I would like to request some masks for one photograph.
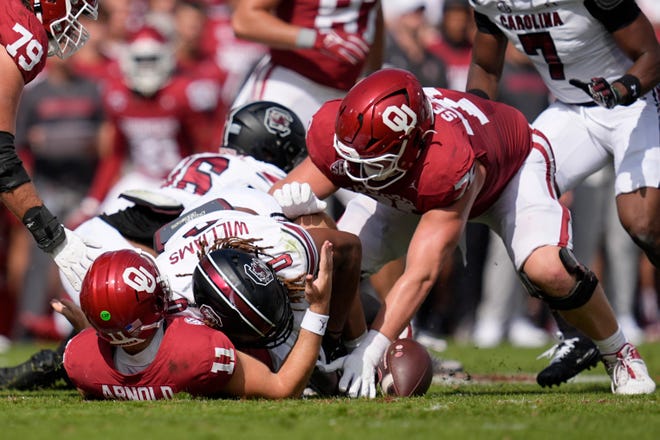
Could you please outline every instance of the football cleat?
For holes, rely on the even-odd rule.
[[[58,352],[48,349],[43,349],[32,356],[28,361],[13,367],[6,367],[0,368],[0,389],[6,389],[27,390],[52,387],[58,380],[62,379],[66,380],[66,374],[64,369],[62,356]]]
[[[304,397],[327,397],[341,395],[338,389],[339,375],[336,371],[326,373],[320,370],[317,365],[314,369],[311,375],[306,388],[303,394]],[[348,354],[343,343],[340,339],[334,339],[326,335],[323,339],[322,348],[319,353],[319,358],[317,364],[327,364]]]
[[[550,364],[537,375],[537,383],[542,387],[551,387],[567,381],[582,372],[596,366],[600,358],[600,354],[597,348],[593,342],[587,338],[583,337],[576,337],[565,339],[562,334],[558,332],[560,342],[536,358],[539,359],[546,357],[551,359]]]
[[[611,362],[604,361],[607,371],[611,378],[611,389],[614,394],[629,395],[651,394],[655,391],[656,385],[648,373],[647,367],[635,347],[631,343],[626,343],[616,354],[616,361]]]
[[[461,362],[457,360],[441,358],[433,353],[429,352],[431,359],[433,368],[433,372],[434,376],[439,376],[443,377],[450,376],[454,376],[458,373],[463,373],[463,366]]]

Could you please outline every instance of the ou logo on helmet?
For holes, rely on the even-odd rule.
[[[130,267],[125,269],[122,276],[123,280],[127,285],[139,292],[155,293],[156,285],[156,279],[147,269],[141,266],[140,268]]]
[[[395,106],[388,106],[382,114],[383,123],[394,132],[401,132],[408,134],[417,126],[417,116],[413,110],[405,104],[402,104],[401,107]]]

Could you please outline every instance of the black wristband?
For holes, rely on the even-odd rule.
[[[50,253],[60,244],[64,241],[66,237],[64,227],[58,220],[44,205],[28,209],[22,220],[26,227],[32,234],[39,248]]]
[[[625,87],[627,92],[626,96],[622,98],[619,102],[619,104],[626,106],[630,105],[638,99],[640,95],[641,91],[641,85],[640,81],[636,76],[629,74],[625,74],[620,78],[612,82],[615,83],[620,83]]]
[[[481,98],[489,100],[490,98],[488,94],[484,91],[481,89],[475,88],[473,88],[466,91],[466,92],[477,96]]]

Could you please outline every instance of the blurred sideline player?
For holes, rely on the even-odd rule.
[[[210,101],[196,91],[200,84],[195,78],[177,71],[174,50],[170,42],[155,28],[143,27],[131,36],[119,61],[121,75],[106,85],[103,96],[107,120],[102,130],[104,155],[87,196],[82,206],[82,218],[91,216],[101,212],[112,212],[129,205],[118,197],[124,190],[133,188],[158,189],[162,180],[181,159],[196,152],[211,151],[218,146],[212,144],[211,130],[208,115],[214,114],[220,102],[218,93],[209,95],[217,98]]]
[[[494,0],[472,2],[478,27],[468,81],[467,89],[484,97],[494,98],[502,71],[507,40],[528,55],[551,92],[558,99],[532,123],[545,133],[552,145],[555,154],[557,183],[560,194],[572,188],[609,162],[613,161],[616,175],[615,190],[619,219],[628,233],[656,267],[660,264],[660,135],[658,124],[660,102],[660,48],[652,26],[633,0],[594,0],[541,4],[504,5]],[[541,386],[558,385],[597,363],[599,355],[592,343],[572,327],[558,320],[563,336],[548,367],[539,373],[537,380]],[[529,28],[523,24],[531,19],[543,26],[542,30]]]

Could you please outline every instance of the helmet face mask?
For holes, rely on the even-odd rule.
[[[401,179],[412,166],[424,147],[424,137],[432,129],[433,115],[430,102],[425,96],[422,86],[411,73],[401,69],[381,69],[358,83],[349,91],[341,103],[335,125],[334,149],[344,161],[344,171],[348,177],[370,189],[381,189]]]
[[[277,103],[268,101],[257,101],[234,109],[228,116],[223,137],[223,146],[234,150],[241,154],[250,156],[258,160],[272,164],[287,172],[304,159],[306,155],[305,129],[302,123],[293,111]]]
[[[272,268],[259,259],[255,254],[235,249],[220,249],[211,252],[202,258],[193,273],[193,291],[195,302],[209,325],[225,333],[236,346],[248,348],[268,348],[276,346],[285,341],[291,332],[293,323],[293,315],[288,298],[288,291],[278,279]]]
[[[146,97],[152,96],[166,85],[170,79],[175,67],[175,59],[173,50],[163,36],[153,28],[144,28],[135,35],[128,44],[126,50],[120,58],[120,65],[126,86]]]
[[[408,169],[399,168],[399,160],[405,152],[409,139],[405,139],[396,142],[399,146],[399,150],[394,153],[386,153],[382,155],[370,158],[362,158],[357,151],[349,146],[342,143],[335,136],[334,143],[334,147],[338,155],[345,160],[344,167],[344,172],[351,180],[361,183],[367,188],[377,190],[389,186],[403,177]],[[357,173],[353,171],[352,163],[357,169]]]
[[[49,56],[55,55],[64,59],[69,57],[82,47],[89,38],[89,33],[79,20],[83,15],[95,20],[98,15],[98,0],[34,0],[32,2],[34,13],[42,23],[49,36]]]
[[[162,277],[152,257],[144,252],[134,250],[105,251],[94,262],[86,274],[80,294],[81,307],[91,325],[97,330],[98,335],[112,345],[126,347],[135,345],[147,341],[163,323],[166,312],[167,305],[171,299],[171,292],[166,278]]]

